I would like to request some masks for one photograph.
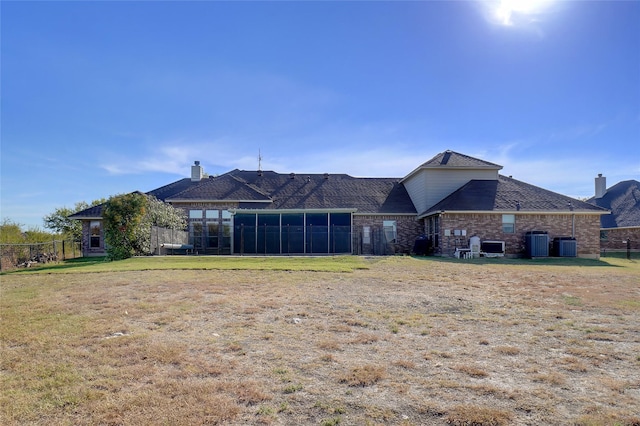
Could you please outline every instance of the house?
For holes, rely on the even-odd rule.
[[[410,253],[419,237],[423,240],[429,253],[450,257],[458,248],[468,247],[471,236],[504,242],[505,255],[518,256],[523,253],[526,233],[530,231],[545,231],[551,237],[576,237],[578,256],[599,257],[600,215],[608,213],[606,209],[552,192],[499,174],[502,166],[452,151],[445,151],[419,166],[403,178],[358,178],[343,174],[283,174],[272,171],[233,170],[218,176],[206,176],[198,161],[191,168],[191,177],[179,180],[147,193],[185,211],[188,216],[190,241],[196,252],[204,254],[379,254]],[[84,221],[86,255],[104,253],[100,210],[102,206],[74,214],[71,218]]]
[[[610,210],[612,214],[602,216],[600,227],[600,243],[602,252],[610,251],[635,250],[640,250],[640,183],[636,180],[628,180],[620,182],[610,188],[606,189],[606,178],[600,174],[595,179],[595,196],[586,201],[592,204]],[[629,247],[626,246],[629,241]]]

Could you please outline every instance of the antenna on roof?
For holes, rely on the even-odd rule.
[[[260,149],[259,148],[258,163],[258,175],[261,176],[262,174],[262,169],[261,164],[262,158]]]

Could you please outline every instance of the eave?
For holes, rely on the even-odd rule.
[[[493,210],[489,211],[485,210],[438,210],[436,211],[430,211],[417,216],[418,220],[419,219],[438,214],[503,214],[526,215],[569,215],[573,214],[580,215],[597,215],[599,216],[612,213],[608,211],[569,210],[563,211],[545,211],[541,210],[537,211],[533,210]]]

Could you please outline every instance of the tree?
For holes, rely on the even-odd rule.
[[[105,241],[109,257],[114,260],[129,258],[141,250],[138,241],[140,232],[139,228],[146,212],[147,197],[138,192],[134,193],[112,196],[107,202],[103,211],[103,215],[105,236]]]
[[[5,217],[0,224],[0,243],[5,244],[15,244],[24,243],[25,238],[22,232],[21,225]]]
[[[168,204],[163,202],[152,196],[148,196],[141,193],[133,193],[111,197],[107,202],[103,214],[105,234],[105,240],[109,257],[115,260],[127,258],[136,255],[144,255],[150,252],[150,236],[151,226],[157,226],[176,229],[184,229],[186,225],[186,218],[183,212]]]
[[[76,203],[74,208],[62,207],[57,208],[51,213],[43,218],[45,228],[49,229],[57,233],[63,234],[66,238],[70,238],[76,241],[80,241],[82,237],[82,225],[81,221],[70,219],[68,216],[72,215],[86,209],[106,202],[106,199],[98,199],[93,201],[89,204],[83,201]]]

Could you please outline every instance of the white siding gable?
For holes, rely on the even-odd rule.
[[[425,211],[458,189],[471,180],[475,179],[482,180],[498,180],[498,170],[494,169],[486,169],[440,168],[436,169],[432,168],[425,168],[418,171],[403,182],[415,207],[419,214]]]

